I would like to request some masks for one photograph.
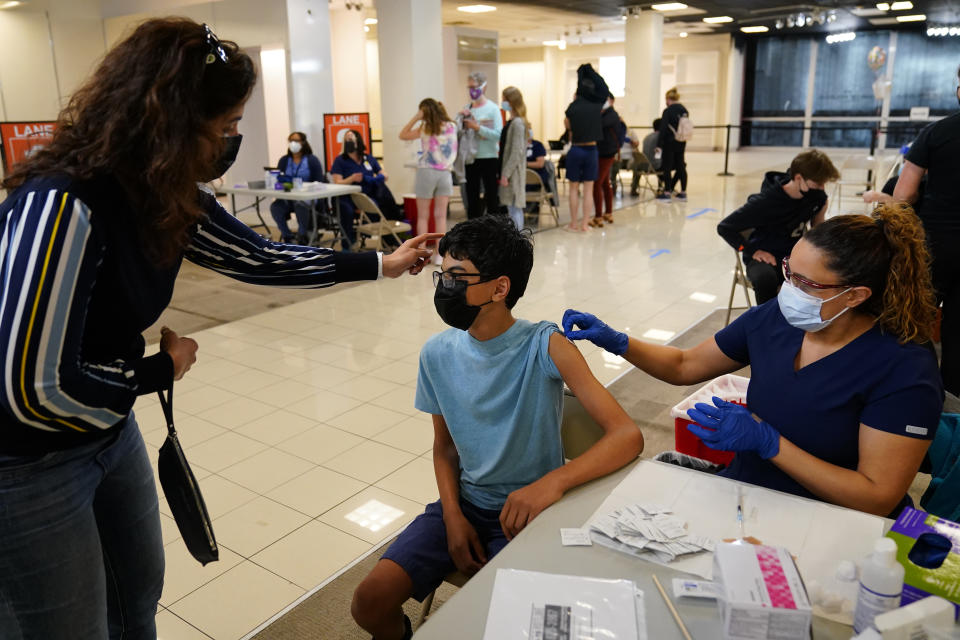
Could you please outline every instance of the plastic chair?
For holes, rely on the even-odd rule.
[[[602,427],[585,410],[579,400],[568,388],[564,386],[564,393],[563,414],[561,428],[561,438],[565,459],[570,460],[579,456],[595,444],[605,433]],[[445,576],[444,581],[460,588],[468,581],[469,577],[458,571]],[[418,628],[428,616],[434,600],[435,592],[431,592],[424,601],[417,625]]]
[[[405,222],[387,220],[376,203],[364,193],[352,193],[351,199],[357,210],[360,220],[360,224],[356,226],[356,232],[360,247],[365,245],[364,237],[376,237],[376,251],[382,251],[384,234],[393,235],[398,247],[403,241],[399,238],[398,233],[406,233],[411,231],[411,225]],[[356,242],[351,249],[357,249]],[[375,214],[377,220],[371,219]]]
[[[835,182],[831,200],[836,206],[839,213],[842,205],[844,187],[851,187],[860,192],[874,188],[874,183],[879,173],[878,158],[872,155],[855,154],[845,158],[839,169],[842,178]],[[862,178],[854,177],[849,177],[850,172],[862,172]]]
[[[536,203],[542,208],[547,207],[554,218],[556,224],[559,228],[559,213],[554,196],[543,182],[541,176],[535,171],[528,168],[526,171],[526,184],[529,186],[537,186],[537,191],[527,191],[525,196],[527,204]]]
[[[943,413],[936,434],[927,454],[930,465],[931,481],[920,501],[921,507],[931,514],[954,521],[960,520],[960,416],[956,413]],[[955,412],[957,403],[955,396],[948,395],[948,400],[944,405],[952,404]]]

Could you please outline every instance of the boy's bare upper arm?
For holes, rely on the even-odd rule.
[[[431,414],[434,430],[435,445],[452,445],[454,444],[443,416],[439,414]]]
[[[550,338],[549,353],[563,379],[591,417],[608,433],[616,429],[625,427],[636,428],[634,423],[605,387],[597,380],[577,347],[560,333],[554,333]]]

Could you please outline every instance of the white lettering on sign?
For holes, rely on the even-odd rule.
[[[52,135],[54,130],[54,124],[39,124],[37,125],[13,125],[14,137],[27,137],[39,135]]]
[[[359,115],[334,115],[332,124],[337,125],[349,124],[354,125],[361,125],[361,120]]]

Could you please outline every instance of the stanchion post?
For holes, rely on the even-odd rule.
[[[726,128],[725,155],[724,160],[724,171],[717,174],[719,176],[725,177],[729,177],[735,175],[728,171],[729,159],[730,139],[731,125],[727,123]]]

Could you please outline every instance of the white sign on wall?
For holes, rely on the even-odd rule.
[[[929,106],[922,107],[912,107],[909,114],[910,120],[925,120],[929,118],[930,110]]]

